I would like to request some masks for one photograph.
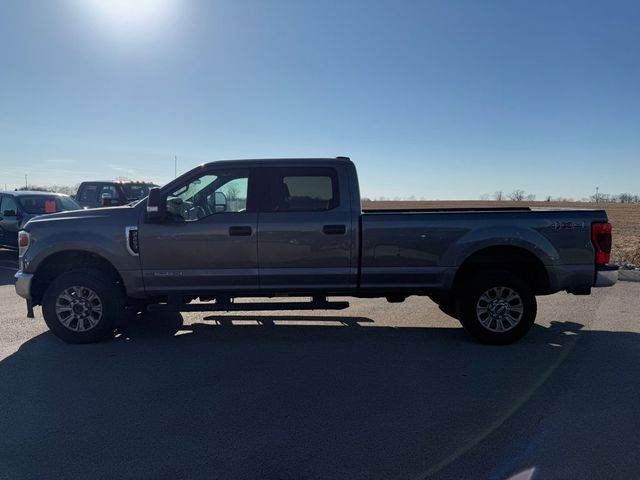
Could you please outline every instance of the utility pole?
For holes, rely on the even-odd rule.
[[[25,189],[29,188],[28,187],[28,178],[27,174],[23,175],[25,176]]]
[[[598,200],[599,188],[600,187],[596,186],[596,192],[595,199],[595,203],[598,203]]]

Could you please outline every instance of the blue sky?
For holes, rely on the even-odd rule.
[[[431,199],[475,199],[484,193],[519,188],[536,194],[582,198],[594,192],[640,192],[640,1],[514,1],[218,0],[203,1],[157,0],[125,0],[5,0],[0,3],[0,188],[22,185],[25,172],[33,184],[74,184],[83,180],[119,177],[150,178],[161,183],[173,179],[173,157],[177,154],[179,172],[210,159],[349,155],[358,166],[363,195],[374,197],[416,196]]]

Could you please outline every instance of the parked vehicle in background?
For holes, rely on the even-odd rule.
[[[18,232],[28,221],[36,216],[66,211],[82,209],[71,197],[66,195],[39,191],[8,191],[0,193],[0,247],[18,249]]]
[[[34,219],[20,233],[20,270],[16,275],[16,292],[28,300],[27,306],[41,305],[48,328],[65,341],[76,343],[97,341],[110,335],[124,316],[124,307],[174,311],[285,310],[339,309],[348,307],[347,301],[329,302],[328,296],[382,297],[391,302],[402,302],[408,295],[429,295],[443,310],[459,320],[468,332],[483,343],[506,344],[521,338],[533,325],[536,315],[536,296],[563,291],[587,296],[593,287],[612,286],[617,280],[617,267],[608,265],[611,246],[611,226],[604,210],[532,210],[526,207],[506,208],[362,211],[356,168],[348,158],[298,159],[223,161],[201,165],[159,189],[152,188],[147,199],[131,205]],[[235,302],[244,297],[312,297],[310,302]]]
[[[148,194],[150,189],[157,186],[156,184],[144,181],[90,181],[81,183],[75,196],[75,200],[83,207],[92,208],[107,206],[115,206],[124,205],[145,198]]]

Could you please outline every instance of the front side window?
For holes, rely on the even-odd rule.
[[[81,208],[74,200],[69,197],[64,196],[58,197],[56,198],[59,202],[61,211],[65,211],[76,210],[81,209]]]
[[[167,195],[166,208],[168,215],[176,221],[183,221],[187,222],[196,221],[217,214],[245,212],[247,207],[249,173],[245,170],[230,170],[218,172],[209,172],[189,181],[189,182],[174,190]]]

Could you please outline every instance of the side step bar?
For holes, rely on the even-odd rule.
[[[180,304],[172,302],[165,304],[152,304],[147,307],[147,311],[173,311],[188,312],[211,311],[272,311],[295,310],[342,310],[349,307],[349,302],[343,301],[330,302],[328,301],[313,301],[311,302],[277,302],[249,303],[218,302],[204,303],[184,303]]]

